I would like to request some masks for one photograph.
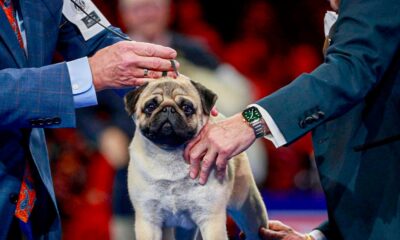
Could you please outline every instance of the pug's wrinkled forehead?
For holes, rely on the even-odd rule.
[[[141,94],[140,101],[141,102],[137,104],[142,104],[153,98],[157,100],[159,104],[172,104],[173,102],[177,103],[185,99],[189,100],[196,103],[201,103],[201,101],[198,90],[196,88],[192,83],[189,78],[184,76],[180,76],[176,79],[172,79],[167,77],[149,82],[148,84]],[[199,106],[195,106],[196,108]]]
[[[175,79],[166,77],[157,80],[153,80],[138,88],[128,93],[125,97],[125,106],[127,111],[131,116],[139,114],[145,109],[145,105],[151,105],[155,108],[158,108],[162,105],[170,104],[172,106],[177,106],[184,109],[183,105],[187,105],[198,113],[201,114],[201,110],[204,115],[209,115],[212,107],[213,107],[217,99],[217,95],[213,92],[199,83],[191,80],[187,77],[182,75]]]

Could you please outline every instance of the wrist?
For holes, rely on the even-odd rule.
[[[242,113],[242,117],[244,121],[247,125],[253,129],[254,135],[258,138],[264,137],[268,134],[270,133],[269,129],[267,125],[258,108],[251,106],[243,111]]]
[[[233,117],[238,124],[237,126],[241,128],[246,136],[250,136],[254,139],[256,139],[256,137],[253,129],[251,125],[248,124],[246,120],[245,120],[241,114],[237,114],[233,116]]]
[[[88,59],[89,65],[92,75],[92,77],[93,85],[96,91],[100,91],[104,89],[104,87],[99,84],[100,82],[98,78],[99,75],[96,66],[96,60],[92,58],[94,57],[89,57]]]

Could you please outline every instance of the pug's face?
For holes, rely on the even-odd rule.
[[[157,80],[152,81],[136,89],[125,96],[125,103],[127,112],[132,115],[137,127],[145,137],[163,149],[173,149],[185,143],[196,135],[208,119],[211,109],[214,105],[217,97],[214,93],[200,84],[193,81],[181,75],[176,79],[172,79],[167,77]]]

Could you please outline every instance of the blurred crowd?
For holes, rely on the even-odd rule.
[[[150,42],[170,46],[178,51],[178,60],[181,64],[180,72],[205,85],[215,91],[220,96],[217,105],[220,112],[228,116],[243,109],[253,101],[269,94],[288,83],[302,73],[311,71],[322,61],[323,29],[322,19],[328,5],[326,1],[282,1],[250,0],[246,1],[228,0],[93,0],[113,25],[118,26],[134,40]],[[78,110],[77,129],[68,129],[47,131],[47,139],[52,163],[54,183],[63,221],[63,239],[133,239],[133,213],[126,188],[126,167],[129,161],[128,146],[134,132],[134,124],[125,112],[122,98],[110,90],[98,93],[98,106]],[[320,189],[314,166],[310,136],[305,136],[302,140],[293,145],[276,149],[268,140],[259,140],[248,152],[256,181],[261,191],[277,193],[296,192],[318,194]],[[232,239],[235,234],[234,228],[230,228]],[[286,106],[282,103],[283,111]]]

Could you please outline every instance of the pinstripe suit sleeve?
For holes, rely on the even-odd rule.
[[[73,102],[71,85],[66,64],[60,63],[38,68],[8,69],[4,69],[0,71],[0,78],[2,82],[2,88],[0,91],[0,128],[12,128],[53,127],[75,127],[75,111]]]
[[[341,116],[362,100],[381,80],[389,68],[400,47],[400,18],[396,17],[400,10],[400,2],[396,0],[366,0],[362,1],[352,0],[343,0],[340,7],[339,14],[331,45],[328,49],[325,62],[310,74],[304,74],[285,87],[256,103],[265,108],[277,124],[289,144],[326,121]]]

